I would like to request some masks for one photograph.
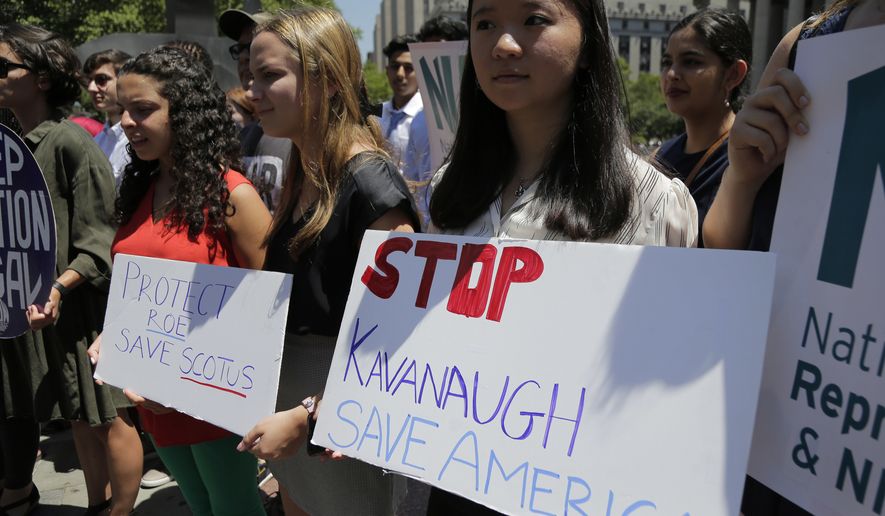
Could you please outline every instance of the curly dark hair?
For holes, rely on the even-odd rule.
[[[70,44],[59,35],[42,28],[13,22],[6,25],[0,25],[0,42],[8,44],[11,49],[34,73],[47,79],[50,85],[46,93],[46,100],[51,107],[62,108],[70,106],[80,96],[80,62]]]
[[[239,167],[240,148],[234,123],[226,106],[224,93],[202,66],[194,66],[191,58],[180,49],[160,47],[139,55],[122,65],[119,75],[135,74],[150,77],[161,84],[159,94],[169,102],[169,121],[172,138],[171,154],[173,183],[170,213],[167,227],[174,230],[187,228],[188,238],[194,242],[205,229],[210,236],[225,232],[225,217],[234,214],[224,175],[228,168]],[[116,219],[121,226],[130,220],[150,185],[154,174],[158,173],[159,161],[143,161],[129,146],[131,161],[125,168],[116,205]]]

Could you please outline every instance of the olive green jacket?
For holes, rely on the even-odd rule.
[[[56,220],[57,246],[57,274],[61,275],[68,268],[79,273],[88,283],[102,291],[108,291],[112,266],[110,251],[115,232],[113,221],[115,191],[112,170],[108,160],[88,133],[76,124],[68,120],[59,121],[51,119],[43,122],[25,136],[25,140],[41,169],[46,180]]]

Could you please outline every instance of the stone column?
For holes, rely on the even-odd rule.
[[[756,63],[766,63],[768,59],[770,50],[769,38],[771,13],[771,0],[755,0],[753,8],[753,56]],[[752,69],[752,84],[754,89],[761,77],[764,65],[760,66],[754,66]]]
[[[629,53],[629,62],[630,80],[637,80],[640,72],[640,36],[630,36]]]
[[[650,54],[650,73],[660,75],[661,69],[661,63],[662,53],[663,53],[661,36],[656,35],[651,37]]]
[[[805,0],[789,0],[787,14],[786,27],[786,31],[790,30],[804,21],[805,17]]]

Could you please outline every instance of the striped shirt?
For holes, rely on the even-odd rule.
[[[678,179],[671,179],[631,152],[627,150],[635,191],[630,216],[617,234],[595,242],[629,245],[644,245],[682,247],[696,247],[698,231],[697,209],[687,187]],[[488,238],[505,238],[533,240],[572,240],[566,235],[546,228],[544,224],[545,212],[542,202],[535,194],[540,180],[536,179],[514,203],[506,213],[501,214],[502,201],[500,195],[484,213],[465,228],[442,230],[431,224],[428,231],[432,233],[441,233]],[[447,167],[442,167],[432,182],[432,186],[437,185]]]

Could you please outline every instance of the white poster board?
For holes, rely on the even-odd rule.
[[[412,61],[417,74],[420,91],[424,107],[430,145],[431,170],[438,170],[453,144],[459,117],[459,103],[462,70],[467,50],[467,41],[447,41],[449,42],[415,43],[409,45]]]
[[[716,515],[737,515],[746,469],[770,311],[775,257],[769,254],[555,242],[487,240],[463,237],[367,232],[364,238],[313,441],[344,454],[413,477],[502,511],[517,514],[622,514],[637,513]]]
[[[791,134],[770,249],[779,257],[771,328],[749,472],[755,478],[815,515],[882,515],[885,498],[885,278],[882,267],[885,262],[885,172],[885,25],[802,41],[798,48],[796,71],[808,89],[813,102],[804,110],[811,130],[805,138]]]
[[[117,387],[129,389],[147,398],[243,436],[258,421],[274,412],[292,277],[286,274],[117,254],[115,259],[99,362],[94,377]]]

